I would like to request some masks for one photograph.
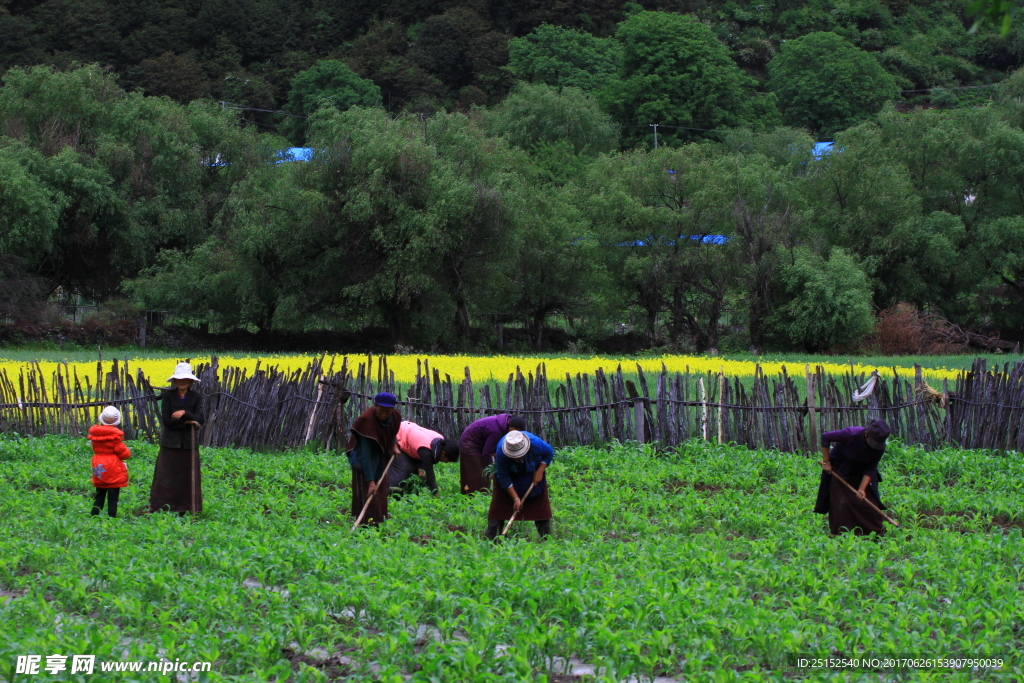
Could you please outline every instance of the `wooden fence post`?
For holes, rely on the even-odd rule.
[[[705,441],[708,441],[708,422],[709,418],[708,411],[707,395],[703,375],[699,379],[699,386],[701,394],[702,410],[702,436]]]
[[[645,411],[644,400],[640,398],[636,398],[633,402],[634,418],[634,423],[636,440],[640,443],[646,443],[645,422]]]
[[[645,398],[641,397],[632,380],[625,380],[624,385],[625,389],[633,409],[633,414],[634,432],[635,438],[638,443],[646,443],[645,414]]]
[[[314,423],[320,403],[323,391],[323,375],[320,375],[317,384],[317,389],[316,400],[311,409],[304,440],[304,444],[308,444],[312,436]]]
[[[810,440],[809,449],[812,454],[817,450],[818,446],[817,428],[815,404],[815,395],[813,378],[809,370],[809,365],[805,363],[805,376],[806,384],[807,404],[809,420],[809,434]]]
[[[722,367],[719,376],[719,402],[717,419],[718,437],[718,443],[720,444],[724,442],[724,425],[723,421],[724,411],[724,392],[725,386],[724,367]]]

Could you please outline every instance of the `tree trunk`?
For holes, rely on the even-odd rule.
[[[145,349],[147,344],[147,329],[145,312],[137,319],[138,327],[138,344],[141,349]]]
[[[456,297],[456,310],[454,323],[457,336],[464,339],[468,338],[470,334],[470,326],[468,312],[468,308],[464,298],[460,295]]]
[[[765,335],[764,332],[764,322],[767,315],[765,311],[760,310],[761,307],[754,305],[749,314],[748,331],[751,353],[759,353],[759,349],[763,348]]]
[[[655,310],[649,310],[647,313],[647,328],[649,341],[649,345],[654,348],[657,344],[657,318],[658,312]]]
[[[393,344],[398,345],[408,346],[411,335],[411,312],[406,308],[402,308],[394,306],[389,309],[387,321]]]

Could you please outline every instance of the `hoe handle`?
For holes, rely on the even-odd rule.
[[[192,516],[194,517],[198,511],[198,459],[196,438],[197,436],[197,426],[194,422],[191,426],[192,466],[191,497]]]
[[[519,511],[518,510],[513,512],[513,514],[508,522],[505,527],[501,535],[503,536],[507,534]],[[522,509],[522,505],[524,505],[526,499],[532,491],[535,485],[535,482],[532,482],[524,495],[521,500],[520,510]]]
[[[352,527],[351,531],[354,531],[362,521],[366,514],[369,506],[376,492],[376,489],[373,493],[369,494],[361,512]],[[387,464],[381,478],[377,483],[378,489],[382,482],[384,482],[388,471],[396,456],[393,454]]]
[[[897,527],[901,527],[896,521],[887,515],[870,501],[866,498],[862,499],[886,520]],[[855,494],[858,492],[847,482],[834,471],[830,470],[830,474],[844,485],[848,489]]]

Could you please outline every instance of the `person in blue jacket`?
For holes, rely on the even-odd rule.
[[[505,524],[515,514],[516,521],[533,521],[542,540],[550,535],[552,517],[546,472],[553,460],[554,452],[551,446],[538,436],[526,431],[513,430],[508,432],[498,443],[495,461],[495,473],[496,485],[492,489],[492,497],[488,513],[488,522],[485,534],[488,539],[495,539]]]

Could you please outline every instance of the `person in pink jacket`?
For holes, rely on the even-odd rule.
[[[396,438],[394,462],[388,472],[388,486],[392,489],[416,474],[423,479],[430,490],[436,495],[439,491],[433,466],[438,462],[454,462],[458,460],[460,446],[455,442],[446,440],[441,433],[428,429],[410,421],[402,421]]]
[[[123,432],[118,427],[121,421],[121,413],[113,406],[106,406],[100,416],[100,422],[89,429],[88,438],[93,448],[92,467],[92,485],[97,488],[91,514],[95,516],[100,514],[106,500],[109,517],[116,517],[120,490],[128,485],[128,471],[124,461],[132,455],[123,442]]]

